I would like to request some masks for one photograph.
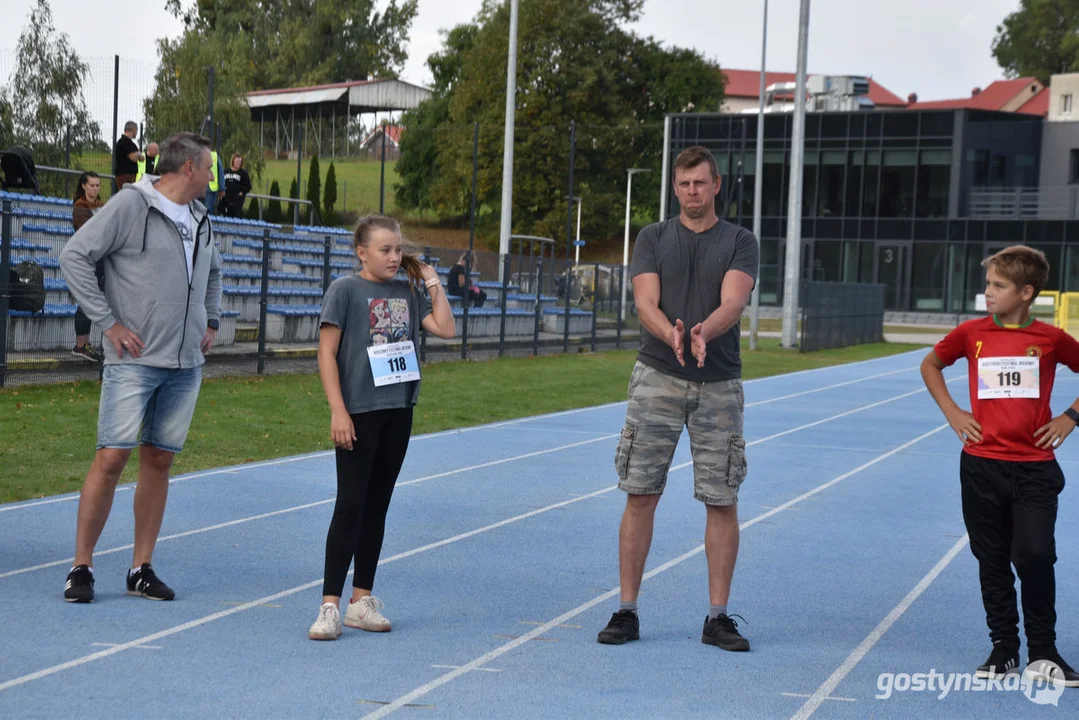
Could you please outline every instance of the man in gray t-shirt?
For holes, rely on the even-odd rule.
[[[747,651],[750,645],[726,610],[738,547],[737,495],[746,474],[739,322],[758,274],[759,248],[754,235],[717,217],[714,202],[722,184],[710,151],[700,146],[684,150],[674,162],[674,189],[681,208],[679,217],[642,229],[635,244],[632,263],[634,295],[642,327],[641,347],[630,380],[626,421],[614,458],[620,486],[628,495],[619,535],[621,606],[597,638],[604,644],[621,644],[639,638],[637,598],[651,541],[655,510],[666,485],[668,470],[684,427],[689,429],[693,462],[695,497],[707,506],[705,539],[710,605],[702,633],[702,642],[732,651]]]

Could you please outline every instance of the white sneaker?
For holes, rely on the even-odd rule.
[[[334,603],[326,603],[321,606],[318,617],[309,630],[309,639],[316,640],[336,640],[342,633],[342,629],[339,608]]]
[[[387,632],[391,630],[391,622],[381,614],[380,609],[384,607],[383,602],[372,596],[365,596],[354,602],[350,602],[345,614],[344,625],[373,632]]]

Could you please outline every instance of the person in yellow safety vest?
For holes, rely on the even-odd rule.
[[[159,148],[157,143],[152,142],[147,145],[145,153],[137,163],[136,183],[145,173],[155,174],[156,165]]]
[[[205,198],[205,206],[210,214],[216,214],[216,210],[217,202],[223,193],[222,187],[223,183],[222,177],[223,173],[216,150],[211,150],[211,160],[212,176],[208,186]]]

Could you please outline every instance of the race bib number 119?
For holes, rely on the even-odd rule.
[[[979,400],[996,399],[1025,398],[1038,399],[1040,392],[1039,357],[991,357],[978,359],[978,396]]]

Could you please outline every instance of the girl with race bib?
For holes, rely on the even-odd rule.
[[[389,632],[392,623],[381,614],[382,603],[372,595],[375,573],[382,546],[387,512],[395,484],[407,451],[420,384],[420,371],[416,350],[420,326],[430,333],[446,339],[455,336],[455,321],[435,270],[404,250],[398,221],[381,215],[369,215],[360,219],[354,234],[354,248],[362,268],[357,274],[335,280],[328,289],[322,303],[318,359],[320,375],[331,411],[331,434],[336,450],[337,496],[326,544],[322,606],[308,636],[315,640],[334,640],[343,633],[339,604],[350,565],[354,562],[353,589],[342,624],[374,632]],[[404,269],[407,279],[396,277]]]

